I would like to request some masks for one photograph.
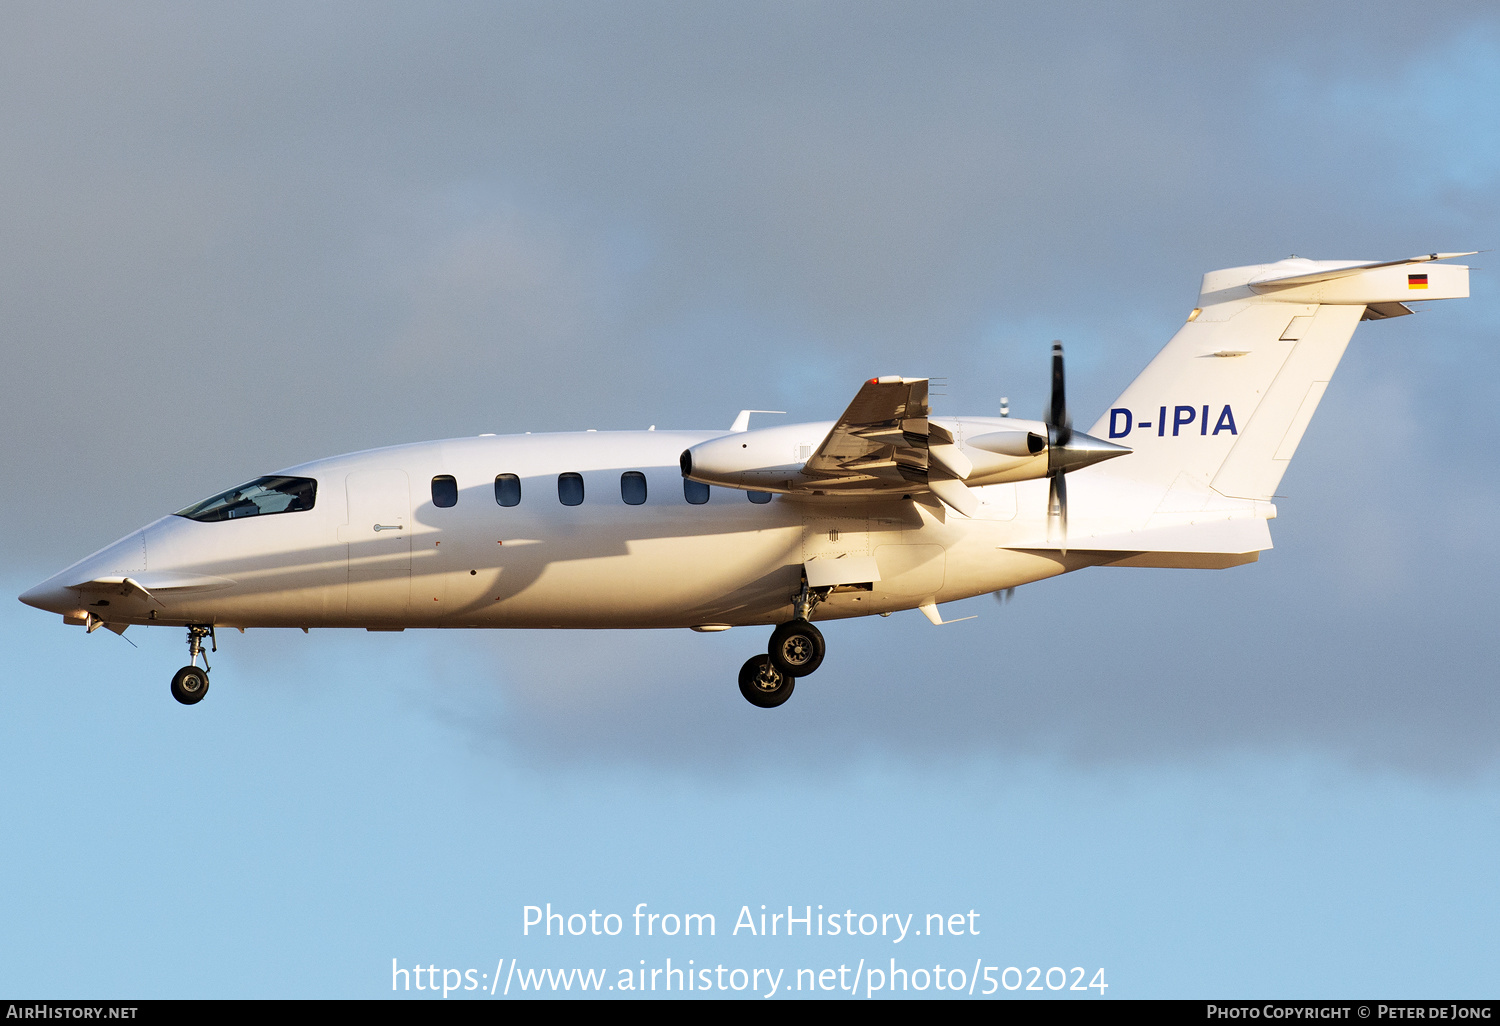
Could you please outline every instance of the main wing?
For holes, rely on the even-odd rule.
[[[978,503],[963,482],[973,470],[972,462],[961,452],[951,432],[930,420],[929,379],[890,376],[868,380],[800,471],[805,481],[799,489],[870,494],[930,491],[961,512],[971,515]]]
[[[705,484],[794,495],[834,496],[852,501],[903,496],[934,497],[967,516],[976,513],[980,503],[969,487],[1042,477],[1049,472],[1048,425],[1036,421],[1006,420],[975,437],[956,439],[954,428],[932,421],[928,397],[929,379],[892,376],[866,380],[841,417],[832,424],[799,424],[732,433],[694,446],[681,455],[683,476]],[[822,436],[815,448],[807,439]]]
[[[681,455],[683,476],[702,483],[749,490],[858,499],[911,495],[933,496],[966,516],[976,513],[980,503],[970,488],[1043,477],[1073,470],[1129,452],[1127,448],[1072,430],[1062,431],[1049,423],[1014,419],[969,421],[965,437],[955,438],[955,429],[932,421],[928,399],[929,379],[892,376],[867,380],[839,419],[831,425],[803,424],[736,432],[693,446]],[[823,439],[814,449],[807,440],[816,431]]]

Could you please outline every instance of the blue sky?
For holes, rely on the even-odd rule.
[[[392,960],[449,968],[694,965],[817,967],[908,957],[913,965],[1104,968],[1110,997],[1494,996],[1500,817],[1494,517],[1500,478],[1482,447],[1496,394],[1494,274],[1478,256],[1471,299],[1360,330],[1282,485],[1274,548],[1258,564],[1222,572],[1094,570],[953,608],[980,619],[936,630],[916,613],[829,627],[830,660],[775,715],[749,708],[729,682],[757,634],[252,632],[223,638],[208,701],[186,710],[166,694],[183,642],[175,630],[84,633],[16,602],[0,610],[1,993],[19,996],[384,996]],[[946,375],[950,413],[1041,409],[1049,339],[1066,340],[1075,418],[1092,420],[1176,329],[1205,270],[1287,256],[1377,259],[1495,245],[1500,164],[1500,23],[1484,5],[1446,5],[1415,22],[1401,4],[1246,13],[1184,5],[1034,10],[880,5],[257,7],[252,13],[160,5],[109,13],[52,4],[24,7],[0,48],[0,311],[4,580],[12,594],[162,513],[282,465],[373,445],[490,431],[724,426],[744,406],[826,420],[873,373]],[[755,939],[728,934],[741,905],[913,913],[979,911],[979,937]],[[549,902],[561,909],[712,911],[714,939],[522,937],[522,907]]]

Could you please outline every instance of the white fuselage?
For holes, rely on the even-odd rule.
[[[881,578],[871,584],[837,588],[818,609],[819,620],[887,612],[1013,587],[1098,561],[1005,547],[1045,536],[1044,493],[1037,491],[1019,518],[1016,484],[979,487],[981,510],[973,520],[912,499],[845,501],[820,497],[766,496],[715,486],[701,505],[687,501],[678,461],[683,450],[724,432],[634,431],[475,437],[405,445],[319,460],[283,472],[317,480],[316,502],[307,510],[210,522],[169,515],[73,566],[28,593],[27,600],[64,613],[88,613],[112,623],[209,624],[232,627],[534,627],[587,628],[710,627],[785,622],[808,559],[874,558]],[[512,507],[498,504],[494,480],[501,474],[519,477],[522,499]],[[103,595],[69,589],[78,583],[114,576],[140,582]],[[577,506],[560,502],[558,477],[579,474],[585,496]],[[625,503],[620,478],[628,472],[645,476],[645,502]],[[456,479],[457,502],[435,506],[431,482],[440,475]],[[816,445],[827,424],[808,424],[806,444]],[[996,422],[976,419],[954,427],[985,431]]]

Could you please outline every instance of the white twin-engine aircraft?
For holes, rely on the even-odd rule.
[[[839,420],[749,430],[748,410],[726,431],[591,432],[454,439],[377,449],[303,464],[258,479],[164,517],[57,574],[20,597],[91,631],[149,624],[186,627],[191,659],[170,682],[178,702],[196,704],[209,687],[207,653],[216,627],[487,628],[685,628],[713,632],[744,625],[776,625],[767,650],[750,658],[739,673],[740,691],[755,706],[778,707],[824,659],[824,638],[812,622],[917,608],[939,625],[938,605],[1092,566],[1224,568],[1254,561],[1270,544],[1271,498],[1359,321],[1406,315],[1408,301],[1467,297],[1468,267],[1432,262],[1472,254],[1454,252],[1386,262],[1288,260],[1210,272],[1186,324],[1086,434],[1071,428],[1065,405],[1061,345],[1054,345],[1051,402],[1046,420],[931,416],[926,378],[879,377],[866,381]]]

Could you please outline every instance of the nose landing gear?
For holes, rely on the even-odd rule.
[[[193,666],[187,666],[179,670],[173,677],[171,683],[171,693],[176,700],[185,705],[197,704],[205,696],[209,686],[209,679],[206,671]]]
[[[178,702],[187,705],[196,704],[204,698],[209,687],[209,666],[206,653],[202,652],[202,641],[206,636],[210,641],[211,651],[216,652],[216,639],[213,625],[192,625],[187,628],[188,632],[187,642],[190,650],[190,663],[175,673],[171,681],[171,693]],[[201,654],[204,665],[200,670],[196,664]]]

